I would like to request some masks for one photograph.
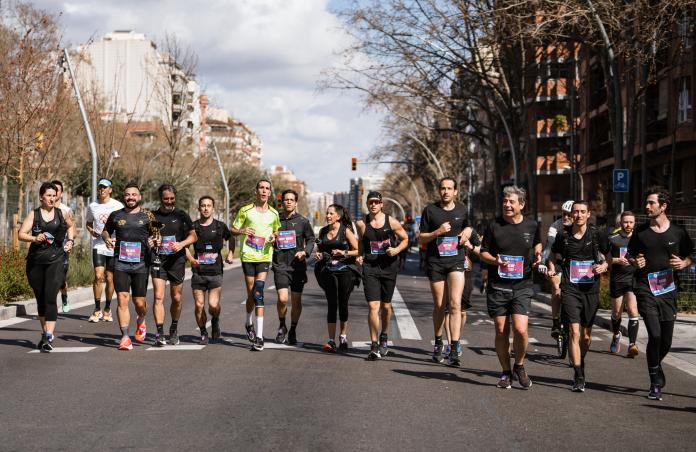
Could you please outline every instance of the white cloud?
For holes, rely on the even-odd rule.
[[[125,0],[115,1],[75,0],[59,2],[45,0],[37,2],[38,6],[61,13],[66,42],[75,45],[117,29],[130,29],[144,33],[155,41],[162,38],[166,32],[173,33],[199,55],[198,79],[216,105],[226,109],[239,119],[248,123],[260,136],[264,144],[264,162],[265,166],[286,164],[315,191],[347,191],[349,178],[355,175],[350,170],[350,156],[358,156],[364,161],[376,143],[379,135],[380,117],[374,113],[364,114],[357,94],[338,96],[334,93],[316,93],[316,86],[321,70],[337,61],[336,53],[349,44],[348,37],[340,31],[340,20],[328,10],[327,0],[210,0],[201,4],[180,0]]]

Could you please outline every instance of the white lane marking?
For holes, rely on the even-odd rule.
[[[151,347],[146,349],[146,351],[189,351],[200,350],[206,347],[204,345],[188,344],[180,344],[178,345],[166,345],[163,347]]]
[[[206,326],[205,324],[206,328],[211,328],[212,324],[212,322],[211,321],[207,321]],[[201,328],[197,327],[194,329],[199,331],[200,329]]]
[[[461,345],[468,345],[469,343],[467,339],[460,339],[460,341],[459,341]],[[450,342],[447,340],[443,340],[443,344],[446,345]],[[435,346],[435,341],[433,340],[431,340],[431,345]]]
[[[88,352],[97,348],[98,347],[54,347],[50,353],[83,353]],[[41,350],[33,350],[27,353],[41,353]]]
[[[486,324],[494,324],[494,322],[492,320],[488,319],[480,319],[470,324],[473,326],[476,326]]]
[[[537,344],[541,342],[537,339],[529,336],[528,343],[533,344]]]
[[[395,287],[392,299],[392,306],[394,315],[396,319],[398,329],[401,338],[409,340],[422,340],[415,323],[398,289]]]
[[[304,346],[304,343],[299,342],[295,345],[293,346],[285,344],[280,344],[273,342],[265,342],[264,345],[264,349],[287,349],[300,348]]]
[[[352,348],[370,348],[371,346],[371,341],[355,341],[351,343]],[[392,341],[388,341],[387,344],[390,348],[394,345]]]

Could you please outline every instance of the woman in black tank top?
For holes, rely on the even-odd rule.
[[[26,271],[28,279],[36,298],[38,313],[42,328],[42,336],[38,346],[41,351],[48,352],[52,350],[53,335],[57,318],[57,305],[56,300],[58,292],[64,281],[63,262],[65,253],[71,250],[73,245],[72,228],[72,219],[63,217],[61,210],[57,206],[57,187],[50,183],[43,183],[39,189],[41,207],[30,212],[24,220],[19,232],[19,240],[31,243],[28,253]]]
[[[329,339],[323,347],[325,351],[333,352],[337,350],[335,339],[336,329],[336,312],[338,308],[340,323],[339,351],[346,351],[348,347],[347,339],[348,301],[354,286],[355,264],[355,258],[358,253],[358,243],[352,228],[352,223],[345,209],[341,205],[332,204],[327,209],[327,225],[321,229],[317,240],[317,247],[314,254],[317,261],[315,265],[315,275],[326,296],[328,305],[327,322]]]

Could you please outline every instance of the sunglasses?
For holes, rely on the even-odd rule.
[[[370,205],[377,205],[382,203],[382,201],[376,200],[371,200],[367,202],[369,206]]]

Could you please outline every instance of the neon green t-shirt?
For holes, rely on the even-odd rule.
[[[272,244],[268,240],[271,235],[279,229],[281,225],[278,212],[273,208],[269,206],[267,212],[259,212],[253,203],[241,207],[237,213],[232,226],[237,230],[247,227],[251,227],[256,233],[252,236],[243,235],[241,242],[241,246],[240,257],[242,262],[271,262],[272,258],[273,248]]]

